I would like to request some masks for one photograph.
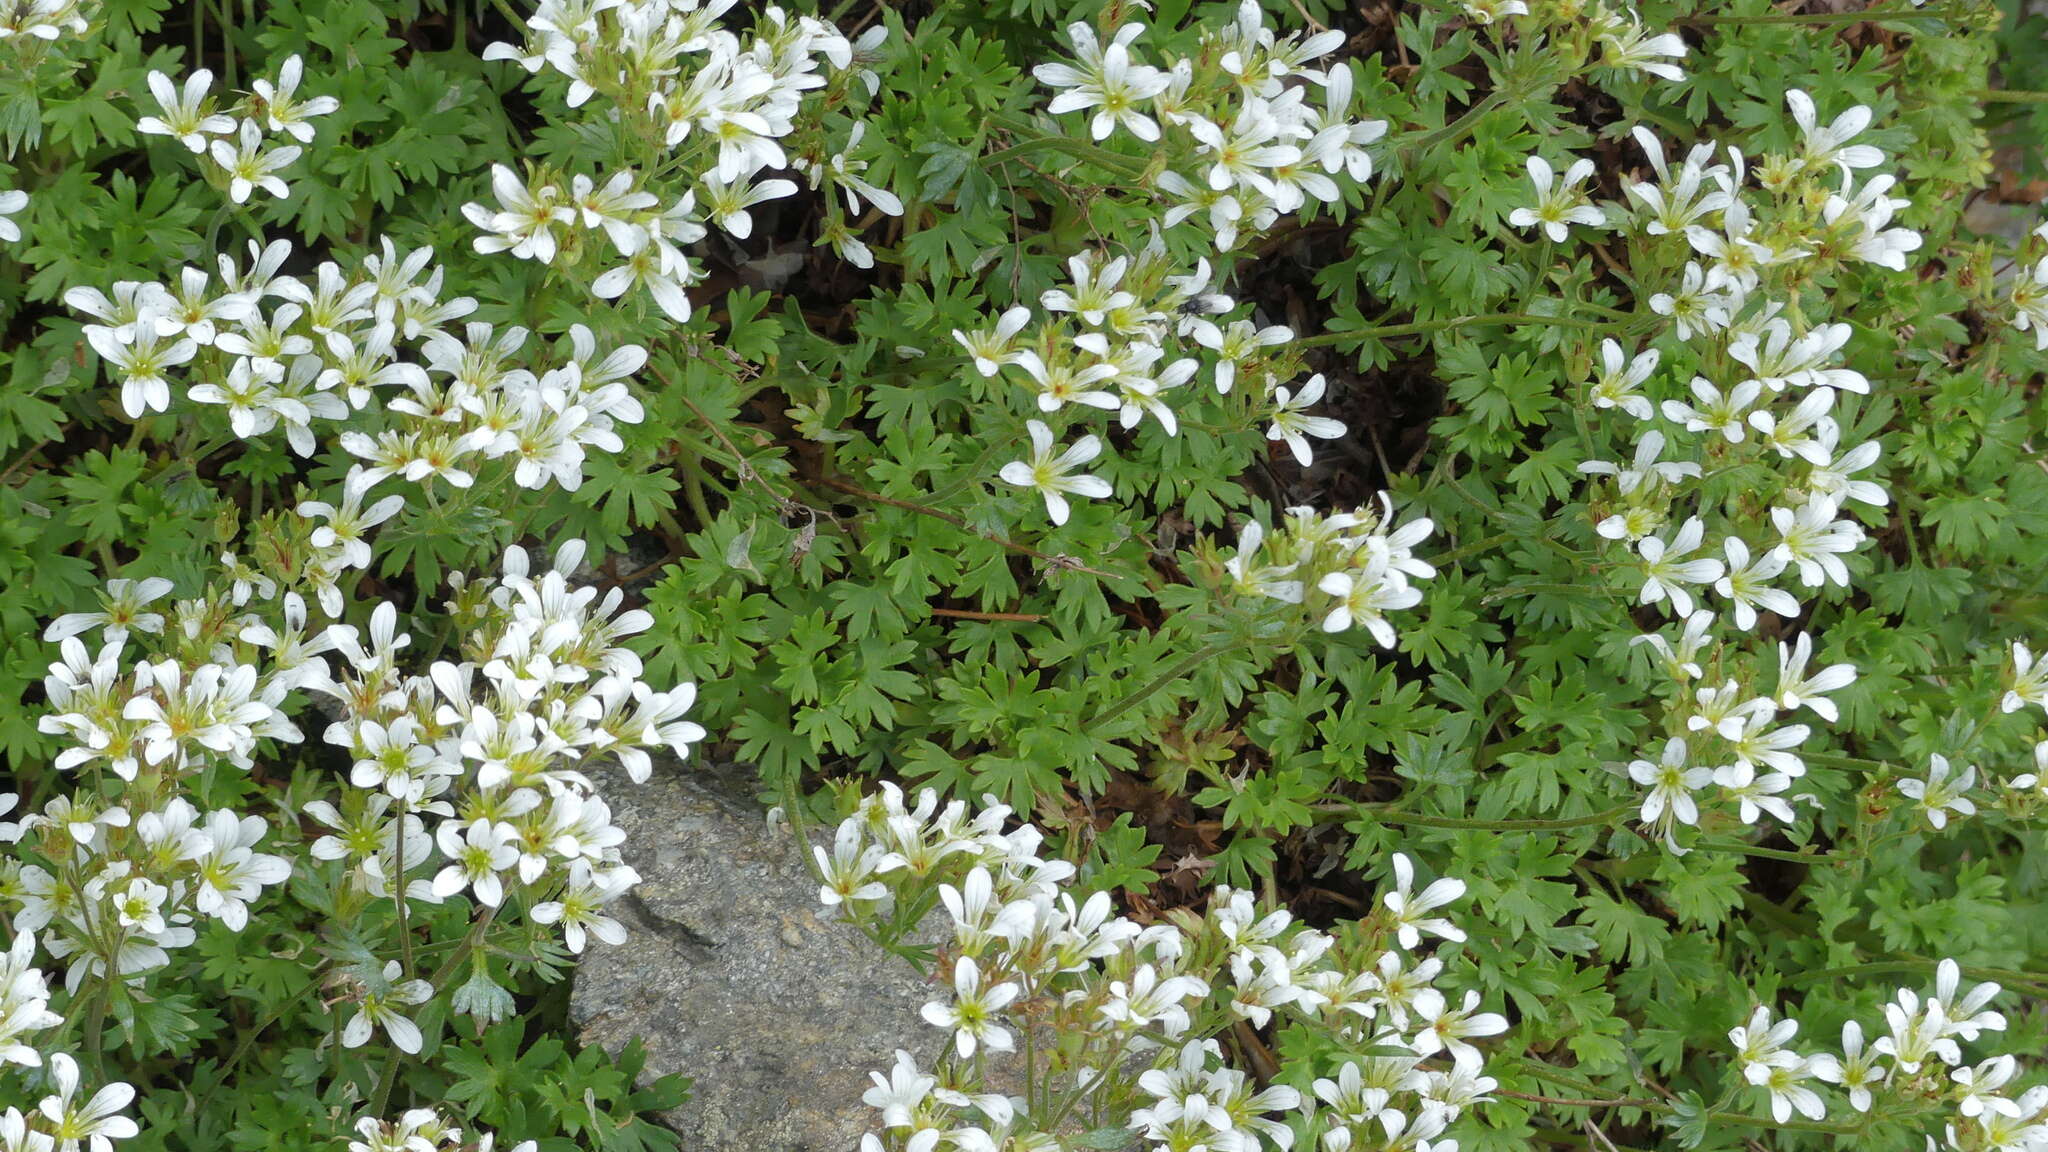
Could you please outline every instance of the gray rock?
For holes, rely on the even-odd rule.
[[[650,1078],[675,1072],[694,1079],[690,1101],[662,1117],[695,1152],[851,1152],[873,1116],[861,1100],[871,1070],[887,1070],[898,1047],[912,1051],[927,1068],[945,1037],[918,1017],[935,990],[906,962],[873,946],[857,931],[830,918],[791,832],[766,826],[763,809],[751,797],[752,770],[658,761],[651,781],[637,786],[620,776],[599,784],[627,838],[625,857],[644,879],[616,913],[631,935],[617,948],[594,944],[577,969],[570,1012],[584,1042],[616,1052],[634,1036],[643,1038]]]

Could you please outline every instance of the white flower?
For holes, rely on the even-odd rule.
[[[1703,609],[1688,616],[1676,649],[1661,634],[1647,633],[1630,638],[1629,645],[1646,644],[1662,658],[1667,674],[1677,683],[1700,678],[1704,673],[1697,661],[1700,650],[1704,647],[1714,614]]]
[[[1744,713],[1742,732],[1730,740],[1734,774],[1738,778],[1753,772],[1759,764],[1776,770],[1795,779],[1805,774],[1805,765],[1794,749],[1811,733],[1807,725],[1790,725],[1773,729],[1768,727],[1770,702],[1765,698],[1750,702],[1752,710]]]
[[[29,202],[28,193],[20,190],[0,190],[0,242],[15,242],[20,240],[22,235],[18,223],[8,217],[24,208]]]
[[[1790,413],[1781,418],[1769,410],[1753,411],[1748,414],[1748,423],[1759,432],[1760,442],[1774,451],[1784,460],[1801,459],[1811,463],[1825,463],[1829,454],[1817,438],[1820,429],[1835,425],[1830,413],[1835,396],[1834,389],[1819,386],[1811,390]]]
[[[296,160],[303,150],[295,144],[270,149],[267,145],[255,120],[243,120],[240,125],[238,146],[231,146],[225,139],[211,142],[211,158],[228,175],[230,199],[237,204],[245,203],[256,188],[260,188],[281,199],[289,197],[289,187],[276,173]]]
[[[18,822],[0,821],[0,843],[16,843],[23,833],[23,825]],[[0,816],[4,816],[15,809],[20,800],[17,794],[10,792],[0,792]],[[4,987],[4,982],[0,982],[0,987]]]
[[[1446,877],[1433,881],[1419,894],[1411,893],[1415,873],[1412,863],[1404,853],[1394,853],[1391,860],[1396,883],[1394,890],[1383,894],[1382,902],[1392,915],[1398,941],[1405,950],[1418,948],[1423,931],[1453,941],[1465,941],[1466,934],[1445,918],[1427,916],[1430,911],[1446,906],[1464,895],[1467,887],[1462,880]]]
[[[290,864],[282,857],[254,852],[253,847],[269,830],[262,816],[252,815],[239,818],[230,810],[217,810],[209,816],[202,835],[188,855],[196,864],[195,908],[201,913],[216,917],[237,933],[247,926],[248,902],[258,897],[263,886],[283,883],[291,874]]]
[[[1751,377],[1778,393],[1788,386],[1823,387],[1865,394],[1870,390],[1867,378],[1853,369],[1827,367],[1829,361],[1838,356],[1854,332],[1848,323],[1821,324],[1794,340],[1790,326],[1784,319],[1772,317],[1759,328],[1732,334],[1728,347],[1730,357],[1751,370]]]
[[[875,1086],[864,1093],[862,1099],[865,1104],[880,1111],[884,1127],[890,1129],[914,1128],[913,1117],[919,1107],[937,1085],[937,1078],[919,1071],[914,1059],[908,1051],[897,1049],[895,1062],[887,1078],[880,1072],[869,1072]]]
[[[1052,432],[1042,421],[1032,420],[1026,424],[1034,448],[1029,461],[1014,461],[1004,465],[998,474],[1002,480],[1017,487],[1035,489],[1043,497],[1048,515],[1056,526],[1065,524],[1070,514],[1066,494],[1095,498],[1109,497],[1113,491],[1108,482],[1091,474],[1070,475],[1074,470],[1096,458],[1101,450],[1101,441],[1094,435],[1084,436],[1072,446],[1054,455]]]
[[[1849,1093],[1851,1106],[1858,1112],[1869,1112],[1872,1102],[1872,1089],[1886,1083],[1888,1071],[1877,1062],[1876,1053],[1866,1053],[1863,1029],[1859,1022],[1852,1020],[1844,1024],[1842,1034],[1842,1055],[1838,1058],[1830,1053],[1820,1053],[1809,1058],[1808,1067],[1814,1076],[1824,1081],[1839,1085]]]
[[[836,831],[833,848],[829,855],[823,846],[812,845],[812,849],[820,880],[819,901],[829,907],[853,901],[876,901],[888,896],[888,886],[877,878],[885,851],[879,844],[868,841],[858,820],[850,819],[841,822]]]
[[[984,377],[995,377],[1003,365],[1016,361],[1012,346],[1017,335],[1031,319],[1031,312],[1026,306],[1018,305],[1006,310],[998,319],[993,329],[969,331],[954,330],[953,337],[969,354],[978,373]]]
[[[1530,13],[1524,0],[1460,0],[1460,6],[1468,17],[1482,25],[1490,26],[1514,16],[1525,16]]]
[[[1535,206],[1516,208],[1509,214],[1508,223],[1517,228],[1540,228],[1551,241],[1561,243],[1567,239],[1569,226],[1575,224],[1593,227],[1603,226],[1606,221],[1602,210],[1588,202],[1580,185],[1594,172],[1592,159],[1580,158],[1568,166],[1561,180],[1557,179],[1549,163],[1539,156],[1532,155],[1527,158],[1526,167],[1535,195]]]
[[[692,313],[692,304],[685,289],[700,277],[682,251],[664,237],[654,236],[627,256],[625,262],[600,274],[592,284],[591,292],[601,299],[617,299],[636,286],[644,287],[667,316],[679,323],[688,321]]]
[[[1608,461],[1585,461],[1578,465],[1578,472],[1589,475],[1611,475],[1615,477],[1619,494],[1626,496],[1634,494],[1653,478],[1673,485],[1684,479],[1701,477],[1700,465],[1692,462],[1660,462],[1659,458],[1666,441],[1662,431],[1650,430],[1639,440],[1632,467],[1623,467]]]
[[[1683,270],[1679,290],[1675,293],[1657,292],[1649,300],[1651,312],[1673,318],[1679,340],[1690,340],[1694,335],[1711,333],[1728,327],[1736,301],[1721,289],[1728,286],[1717,271],[1703,271],[1697,262],[1688,261]]]
[[[1675,614],[1683,618],[1693,613],[1693,599],[1687,585],[1708,584],[1718,580],[1724,570],[1721,562],[1711,558],[1684,559],[1699,548],[1703,540],[1704,524],[1699,517],[1690,517],[1668,544],[1659,536],[1647,536],[1636,545],[1644,563],[1644,582],[1638,603],[1649,604],[1669,600]]]
[[[861,199],[865,199],[886,216],[901,216],[905,212],[900,198],[862,178],[859,174],[867,168],[867,162],[852,159],[851,154],[860,144],[867,126],[866,121],[856,121],[845,147],[830,157],[822,169],[814,167],[809,171],[821,187],[827,182],[839,185],[850,213],[858,215],[862,212]]]
[[[489,253],[510,250],[515,257],[551,263],[557,249],[555,228],[575,222],[575,211],[561,201],[559,191],[551,184],[534,191],[506,165],[492,165],[492,188],[502,207],[494,212],[475,202],[463,205],[463,214],[472,224],[493,234],[477,237],[473,243],[478,252]]]
[[[1948,1030],[1966,1040],[1974,1043],[1982,1030],[2003,1031],[2007,1022],[2001,1013],[1982,1010],[2003,991],[2000,985],[1990,982],[1979,983],[1968,992],[1958,996],[1962,971],[1955,959],[1945,958],[1937,964],[1936,991],[1929,1001],[1941,1006],[1949,1022]]]
[[[1477,1050],[1466,1040],[1500,1034],[1507,1030],[1508,1022],[1500,1014],[1475,1012],[1482,1000],[1476,990],[1466,990],[1462,1006],[1453,1008],[1446,997],[1434,989],[1430,989],[1418,998],[1416,1010],[1423,1023],[1411,1046],[1418,1055],[1428,1056],[1444,1050],[1455,1058],[1468,1059],[1477,1057]]]
[[[1604,49],[1599,64],[1608,67],[1639,70],[1673,83],[1684,80],[1684,71],[1677,65],[1665,62],[1665,58],[1684,58],[1687,46],[1677,33],[1648,34],[1633,14],[1626,16],[1604,11],[1594,22],[1595,34]]]
[[[1073,283],[1073,290],[1049,289],[1040,295],[1040,305],[1048,311],[1077,313],[1088,326],[1100,326],[1108,313],[1127,308],[1136,303],[1136,296],[1118,286],[1129,265],[1129,258],[1120,256],[1108,261],[1099,272],[1095,270],[1092,255],[1083,252],[1068,259],[1067,264]]]
[[[1241,591],[1290,603],[1300,603],[1305,590],[1301,581],[1286,579],[1297,571],[1298,564],[1275,565],[1259,563],[1258,558],[1265,540],[1265,527],[1256,521],[1247,521],[1241,529],[1235,554],[1224,564],[1235,588]]]
[[[1296,395],[1284,386],[1275,386],[1270,397],[1273,407],[1266,436],[1269,441],[1285,441],[1297,462],[1307,468],[1313,461],[1313,452],[1308,438],[1335,439],[1343,436],[1347,430],[1346,425],[1336,419],[1308,415],[1306,410],[1323,398],[1326,386],[1324,375],[1313,374]]]
[[[1915,802],[1930,824],[1937,830],[1943,829],[1950,818],[1949,811],[1963,817],[1974,816],[1976,807],[1967,794],[1975,784],[1976,770],[1974,766],[1965,766],[1959,775],[1951,777],[1951,765],[1947,758],[1939,754],[1931,754],[1929,761],[1929,771],[1926,780],[1908,778],[1899,780],[1896,785],[1901,793]]]
[[[1796,510],[1780,507],[1770,508],[1770,517],[1782,537],[1772,552],[1797,565],[1801,581],[1806,587],[1819,587],[1831,581],[1845,588],[1849,585],[1849,573],[1840,556],[1852,551],[1863,541],[1864,531],[1853,521],[1835,519],[1836,507],[1824,498],[1813,498]]]
[[[36,938],[33,932],[24,929],[17,932],[7,951],[0,955],[0,1066],[12,1064],[28,1067],[38,1067],[43,1060],[39,1050],[22,1039],[30,1034],[63,1025],[64,1017],[48,1009],[50,992],[44,974],[33,966],[36,949]]]
[[[91,346],[111,368],[118,369],[121,377],[121,400],[123,411],[132,419],[139,419],[148,411],[167,411],[170,400],[170,385],[165,371],[190,361],[198,351],[197,343],[187,337],[161,344],[152,317],[150,325],[138,325],[127,340],[120,339],[112,329],[94,325],[86,326],[85,333]]]
[[[2044,258],[2014,278],[2009,297],[2013,312],[2010,322],[2019,331],[2033,331],[2037,351],[2048,350],[2048,256]]]
[[[1956,1108],[1962,1116],[1974,1119],[1982,1117],[1988,1120],[2000,1115],[2016,1120],[2026,1116],[2033,1110],[1999,1094],[2021,1071],[2016,1058],[2009,1054],[2001,1054],[1972,1067],[1955,1068],[1949,1078],[1958,1086],[1962,1094]]]
[[[1209,189],[1220,192],[1245,186],[1271,199],[1277,190],[1265,170],[1296,164],[1304,157],[1297,145],[1278,141],[1284,131],[1269,102],[1259,97],[1245,98],[1238,116],[1228,130],[1199,116],[1189,116],[1187,128],[1200,144],[1202,152],[1214,157],[1206,174]]]
[[[1812,465],[1805,482],[1809,491],[1839,503],[1854,500],[1875,506],[1888,504],[1888,493],[1875,481],[1853,479],[1853,474],[1873,465],[1881,454],[1878,441],[1870,441],[1836,454],[1840,430],[1832,421],[1821,423],[1814,435],[1815,451],[1806,457]]]
[[[1787,619],[1797,616],[1800,609],[1797,599],[1786,592],[1769,586],[1769,582],[1785,570],[1788,561],[1774,549],[1753,557],[1746,543],[1731,535],[1723,542],[1727,558],[1727,572],[1713,584],[1716,591],[1732,602],[1737,627],[1745,632],[1753,629],[1757,623],[1759,607]]]
[[[1834,664],[1809,677],[1805,671],[1812,654],[1812,636],[1802,632],[1792,644],[1779,643],[1779,673],[1775,698],[1778,706],[1789,711],[1804,705],[1832,724],[1840,718],[1837,706],[1825,695],[1845,687],[1856,679],[1857,669],[1849,663]]]
[[[70,613],[59,616],[45,628],[41,638],[47,643],[56,643],[79,635],[95,627],[103,627],[102,640],[111,645],[126,639],[130,629],[151,634],[162,634],[166,625],[161,613],[142,611],[150,604],[169,594],[174,586],[168,578],[148,577],[143,579],[116,578],[106,581],[101,598],[101,609],[96,612]]]
[[[1025,371],[1038,384],[1036,403],[1042,412],[1053,413],[1070,402],[1107,411],[1115,411],[1121,407],[1122,401],[1118,394],[1094,386],[1114,380],[1118,373],[1117,365],[1100,361],[1082,367],[1072,358],[1056,355],[1050,365],[1034,351],[1025,350],[1012,354],[1010,361]]]
[[[977,952],[996,939],[1021,940],[1030,937],[1038,926],[1038,916],[1034,905],[1028,900],[1005,901],[996,892],[993,879],[986,868],[978,866],[970,870],[959,886],[944,883],[939,886],[940,901],[953,921],[956,940],[963,949]]]
[[[1014,1042],[1009,1031],[997,1022],[997,1015],[1020,995],[1017,984],[1006,982],[984,987],[980,968],[972,958],[962,955],[956,961],[954,971],[954,997],[951,1003],[929,1002],[922,1009],[922,1017],[933,1026],[953,1030],[956,1050],[961,1058],[971,1057],[978,1047],[993,1052],[1013,1051]]]
[[[1788,825],[1796,819],[1793,809],[1781,796],[1791,786],[1791,778],[1781,773],[1758,774],[1745,782],[1738,778],[1739,765],[1728,765],[1715,770],[1715,782],[1726,789],[1727,798],[1738,802],[1738,815],[1744,824],[1755,824],[1765,813]]]
[[[254,92],[263,100],[263,111],[269,131],[285,131],[302,144],[311,143],[314,133],[312,125],[307,122],[311,117],[328,114],[340,108],[338,99],[332,96],[319,96],[303,101],[297,99],[296,92],[303,75],[303,58],[295,53],[285,61],[281,68],[278,81],[274,85],[266,78],[258,78],[253,85]]]
[[[152,70],[147,77],[147,83],[162,112],[162,116],[144,116],[137,123],[137,130],[143,134],[172,136],[197,155],[208,151],[208,135],[227,135],[235,130],[235,118],[224,114],[208,112],[209,101],[207,97],[213,74],[207,69],[199,69],[186,78],[182,90],[175,87],[167,74]]]
[[[1590,389],[1591,401],[1596,408],[1619,408],[1639,420],[1649,420],[1654,413],[1650,401],[1638,390],[1660,363],[1661,353],[1654,348],[1633,357],[1628,356],[1618,341],[1603,339],[1601,346],[1602,366]]]
[[[618,920],[604,912],[604,907],[625,894],[640,878],[631,867],[621,866],[598,871],[588,859],[576,859],[570,863],[565,890],[554,900],[535,904],[529,914],[536,924],[562,924],[566,944],[572,954],[580,955],[587,946],[586,934],[614,947],[626,940],[626,930]]]
[[[1771,1069],[1799,1065],[1800,1058],[1783,1048],[1797,1033],[1799,1026],[1797,1020],[1787,1019],[1773,1023],[1771,1009],[1760,1005],[1754,1008],[1746,1023],[1728,1031],[1728,1040],[1735,1050],[1736,1064],[1746,1080],[1753,1084],[1761,1083]]]
[[[114,1140],[135,1137],[140,1127],[131,1119],[118,1115],[135,1097],[134,1089],[126,1083],[111,1082],[103,1086],[81,1105],[76,1101],[79,1085],[79,1068],[71,1056],[60,1053],[50,1057],[50,1073],[56,1092],[41,1099],[39,1110],[46,1122],[57,1152],[76,1152],[84,1144],[94,1152],[111,1152]]]
[[[1884,154],[1875,147],[1847,143],[1868,126],[1872,118],[1872,109],[1861,105],[1853,106],[1842,113],[1827,127],[1819,127],[1816,107],[1811,97],[1803,90],[1793,89],[1786,92],[1786,101],[1802,134],[1803,162],[1810,166],[1838,165],[1844,169],[1857,169],[1874,167],[1884,162]]]
[[[1667,165],[1661,141],[1649,128],[1638,125],[1631,133],[1644,152],[1658,178],[1657,183],[1631,182],[1622,185],[1626,193],[1642,202],[1652,215],[1645,231],[1655,236],[1683,232],[1690,236],[1698,221],[1711,213],[1728,209],[1735,200],[1726,189],[1700,194],[1708,177],[1726,171],[1719,166],[1707,166],[1717,146],[1710,141],[1695,146],[1679,167],[1675,177]]]
[[[830,245],[839,256],[857,268],[870,269],[874,266],[873,254],[866,244],[851,232],[843,222],[835,217],[827,220],[816,243]]]
[[[497,907],[503,899],[503,884],[498,874],[512,867],[519,859],[518,832],[511,824],[479,818],[465,826],[454,820],[443,822],[436,831],[436,841],[442,853],[450,862],[432,880],[432,891],[437,898],[445,899],[469,888],[481,904]]]
[[[162,906],[169,893],[167,888],[144,877],[135,877],[114,894],[110,906],[117,924],[145,936],[157,936],[164,932],[166,925]]]
[[[399,1050],[409,1054],[417,1054],[423,1045],[423,1037],[417,1025],[403,1013],[401,1009],[424,1004],[433,997],[433,989],[427,981],[419,979],[401,980],[402,968],[397,960],[387,962],[375,987],[365,989],[360,1006],[343,1030],[341,1040],[344,1048],[360,1047],[370,1039],[374,1028],[382,1028]]]
[[[1097,51],[1092,29],[1079,22],[1068,28],[1079,59],[1078,67],[1054,62],[1033,68],[1034,77],[1060,91],[1047,106],[1053,116],[1092,108],[1099,109],[1091,119],[1091,134],[1094,140],[1105,140],[1119,124],[1143,141],[1154,142],[1161,138],[1158,126],[1142,109],[1142,103],[1166,90],[1172,79],[1166,72],[1130,61],[1128,45],[1143,29],[1142,25],[1128,24],[1118,29],[1111,44]]]
[[[1642,759],[1633,760],[1627,768],[1630,779],[1648,788],[1638,816],[1644,823],[1655,826],[1664,821],[1667,813],[1676,823],[1691,826],[1698,822],[1698,807],[1691,794],[1712,781],[1712,768],[1688,766],[1688,746],[1683,738],[1672,737],[1667,740],[1659,761],[1655,763]]]
[[[2013,669],[2011,686],[2001,699],[2001,710],[2006,713],[2018,711],[2030,702],[2048,711],[2048,660],[2037,659],[2026,644],[2015,641],[2011,646]]]
[[[1682,425],[1690,432],[1718,432],[1731,444],[1746,440],[1748,428],[1744,418],[1762,393],[1762,385],[1756,380],[1743,381],[1725,394],[1704,377],[1694,376],[1690,385],[1695,403],[1690,405],[1674,399],[1663,402],[1663,413],[1667,419]]]
[[[1355,626],[1364,626],[1382,647],[1392,647],[1397,640],[1394,630],[1384,617],[1384,612],[1412,607],[1421,602],[1422,592],[1408,584],[1399,572],[1365,570],[1356,572],[1338,571],[1325,574],[1317,583],[1319,590],[1335,598],[1337,602],[1324,619],[1321,626],[1324,632],[1344,632]]]
[[[751,235],[752,219],[749,210],[752,206],[771,200],[794,195],[799,188],[794,182],[786,179],[771,179],[750,183],[726,184],[711,180],[703,184],[706,217],[731,236],[744,239]]]
[[[1814,1076],[1809,1062],[1796,1060],[1791,1063],[1770,1066],[1755,1083],[1767,1091],[1774,1119],[1781,1124],[1786,1123],[1795,1111],[1811,1120],[1819,1120],[1825,1116],[1825,1105],[1821,1097],[1802,1082]]]
[[[1108,998],[1097,1010],[1103,1017],[1116,1023],[1121,1031],[1131,1032],[1151,1026],[1168,1037],[1177,1037],[1191,1025],[1186,1001],[1206,996],[1210,989],[1203,980],[1184,974],[1162,978],[1153,964],[1140,965],[1129,981],[1114,980],[1109,983]]]

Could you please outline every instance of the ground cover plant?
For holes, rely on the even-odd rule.
[[[821,830],[820,900],[935,979],[926,1017],[946,1054],[875,1070],[873,1149],[968,1149],[2047,1148],[2048,470],[2040,389],[2048,338],[2041,16],[1980,3],[1532,0],[760,5],[669,0],[6,1],[0,8],[0,940],[0,1150],[676,1148],[653,1118],[689,1086],[569,1041],[563,991],[580,954],[624,939],[608,908],[637,882],[612,813],[632,784],[710,756],[745,761],[793,828]],[[955,928],[937,948],[905,935],[933,907]]]

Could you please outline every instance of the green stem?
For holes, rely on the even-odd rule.
[[[1354,816],[1379,823],[1465,830],[1515,831],[1536,831],[1559,830],[1610,824],[1638,807],[1632,802],[1598,812],[1575,817],[1536,819],[1486,820],[1433,816],[1354,802],[1334,802],[1315,806],[1316,810]]]
[[[1976,96],[1982,103],[2048,103],[2048,92],[1994,89],[1977,92]]]
[[[381,1119],[386,1116],[389,1101],[399,1065],[403,1058],[403,1053],[394,1045],[389,1051],[372,1099],[372,1105],[368,1115]]]
[[[1445,142],[1457,140],[1472,131],[1480,119],[1507,103],[1509,96],[1507,89],[1496,89],[1471,107],[1456,120],[1423,136],[1408,147],[1418,150],[1429,148]]]
[[[1966,14],[1961,5],[1935,9],[1896,9],[1809,13],[1774,13],[1754,15],[1703,16],[1682,18],[1676,23],[1689,26],[1800,25],[1832,25],[1912,19],[1953,19]]]
[[[1818,866],[1838,866],[1845,862],[1841,857],[1824,853],[1804,853],[1766,848],[1735,841],[1703,840],[1693,846],[1701,850],[1730,852],[1757,857]]]
[[[101,1059],[102,1047],[102,1033],[105,1017],[110,1005],[111,993],[110,983],[104,976],[97,982],[84,1030],[84,1045],[97,1074],[103,1074],[104,1070]],[[111,961],[106,969],[109,974],[117,969]]]
[[[1012,116],[996,116],[994,123],[1007,131],[1029,137],[1015,144],[984,154],[983,165],[993,165],[1037,151],[1052,151],[1064,153],[1075,159],[1096,164],[1133,180],[1143,176],[1148,166],[1142,161],[1089,143],[1062,136],[1040,135],[1037,127],[1029,122]]]
[[[391,881],[405,978],[410,979],[415,975],[413,945],[408,919],[409,900],[406,889],[404,846],[406,837],[403,822],[406,811],[402,806],[398,813],[398,833],[394,841],[394,877]],[[381,1115],[381,1109],[373,1114]]]
[[[459,945],[427,982],[437,992],[460,963],[465,961],[481,942],[499,910],[488,906],[472,926]],[[398,1070],[405,1054],[394,1045],[390,1051],[376,1089],[370,1115],[381,1118],[385,1115]],[[407,959],[407,975],[411,975],[410,958]]]
[[[1235,646],[1234,640],[1205,646],[1186,657],[1135,691],[1128,694],[1109,707],[1089,718],[1085,724],[1086,728],[1093,729],[1114,719],[1162,688],[1188,674],[1198,667]]]
[[[209,1106],[220,1087],[231,1079],[262,1033],[279,1020],[288,1008],[298,1003],[318,986],[320,977],[317,969],[312,980],[299,994],[286,998],[274,1007],[252,1027],[243,1030],[236,1047],[225,1064],[221,1066],[219,1076],[200,1098],[198,1106],[189,1114],[196,1117],[211,1117]]]
[[[1491,604],[1522,595],[1545,593],[1599,595],[1612,597],[1620,594],[1610,588],[1580,584],[1561,584],[1533,583],[1512,586],[1499,589],[1482,597],[1481,604]]]
[[[1860,963],[1815,970],[1811,969],[1795,972],[1788,977],[1788,983],[1802,983],[1844,976],[1904,974],[1927,974],[1935,971],[1940,962],[1933,960],[1901,959]],[[1961,974],[1975,980],[1989,980],[2005,983],[2022,983],[2048,986],[2048,973],[2033,973],[2009,969],[1962,966]]]
[[[1480,314],[1453,317],[1432,321],[1422,321],[1329,332],[1293,341],[1291,346],[1320,346],[1370,339],[1431,333],[1474,325],[1495,324],[1518,325],[1543,325],[1599,331],[1614,327],[1612,323],[1566,316],[1551,316],[1517,312]]]

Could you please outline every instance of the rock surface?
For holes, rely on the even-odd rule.
[[[887,1070],[900,1046],[928,1064],[944,1035],[921,1021],[918,1009],[934,992],[908,963],[873,946],[853,928],[829,919],[793,834],[766,826],[764,809],[751,798],[752,770],[658,761],[651,781],[636,786],[622,776],[599,782],[617,824],[628,833],[624,856],[644,879],[615,911],[631,935],[621,947],[594,945],[577,970],[570,1010],[584,1042],[615,1052],[637,1034],[647,1048],[649,1077],[677,1073],[694,1079],[690,1101],[663,1117],[695,1152],[852,1152],[873,1115],[860,1100],[871,1070]]]

